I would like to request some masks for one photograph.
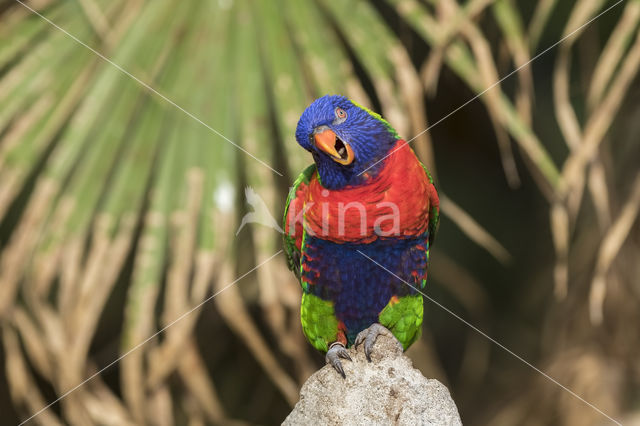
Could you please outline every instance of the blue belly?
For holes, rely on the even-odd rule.
[[[302,258],[303,269],[302,278],[306,291],[319,297],[333,302],[337,318],[344,323],[347,330],[347,339],[351,345],[359,332],[378,321],[378,315],[394,295],[400,297],[411,294],[416,294],[415,290],[358,252],[359,250],[402,279],[418,288],[422,288],[427,268],[428,234],[415,238],[377,240],[372,243],[362,244],[340,244],[314,237],[306,236]]]

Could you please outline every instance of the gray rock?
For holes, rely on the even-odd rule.
[[[301,389],[300,400],[285,420],[284,425],[446,425],[462,425],[457,408],[445,386],[436,380],[425,378],[417,369],[413,368],[411,360],[404,355],[396,340],[385,335],[379,335],[372,352],[372,363],[367,362],[362,346],[348,350],[353,361],[341,360],[346,374],[345,380],[332,367],[327,365],[310,377]]]

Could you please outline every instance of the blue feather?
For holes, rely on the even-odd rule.
[[[394,295],[399,297],[415,294],[415,290],[374,263],[358,252],[360,251],[382,265],[402,279],[417,288],[422,288],[422,279],[417,280],[412,273],[417,270],[419,277],[427,273],[427,252],[420,246],[428,249],[428,232],[417,238],[404,238],[380,239],[371,243],[359,244],[340,244],[314,237],[307,236],[305,242],[305,250],[302,257],[303,269],[302,280],[308,282],[308,292],[326,300],[333,301],[336,317],[346,325],[348,341],[351,345],[358,333],[377,321],[380,312]]]

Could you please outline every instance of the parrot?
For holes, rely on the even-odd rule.
[[[404,351],[420,337],[423,318],[423,300],[419,290],[426,286],[429,250],[433,242],[439,221],[439,198],[431,175],[408,144],[381,115],[341,95],[325,95],[312,102],[301,115],[295,133],[297,143],[312,155],[313,161],[298,177],[288,193],[283,220],[284,249],[289,269],[293,271],[302,288],[300,316],[303,333],[312,346],[326,354],[325,359],[342,377],[346,377],[341,360],[351,360],[347,348],[363,344],[366,357],[370,363],[375,339],[382,334],[393,336]]]

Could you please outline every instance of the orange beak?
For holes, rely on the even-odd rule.
[[[315,144],[319,149],[331,156],[333,160],[340,164],[345,165],[351,164],[355,158],[352,148],[345,142],[338,138],[332,130],[327,129],[314,135]]]

